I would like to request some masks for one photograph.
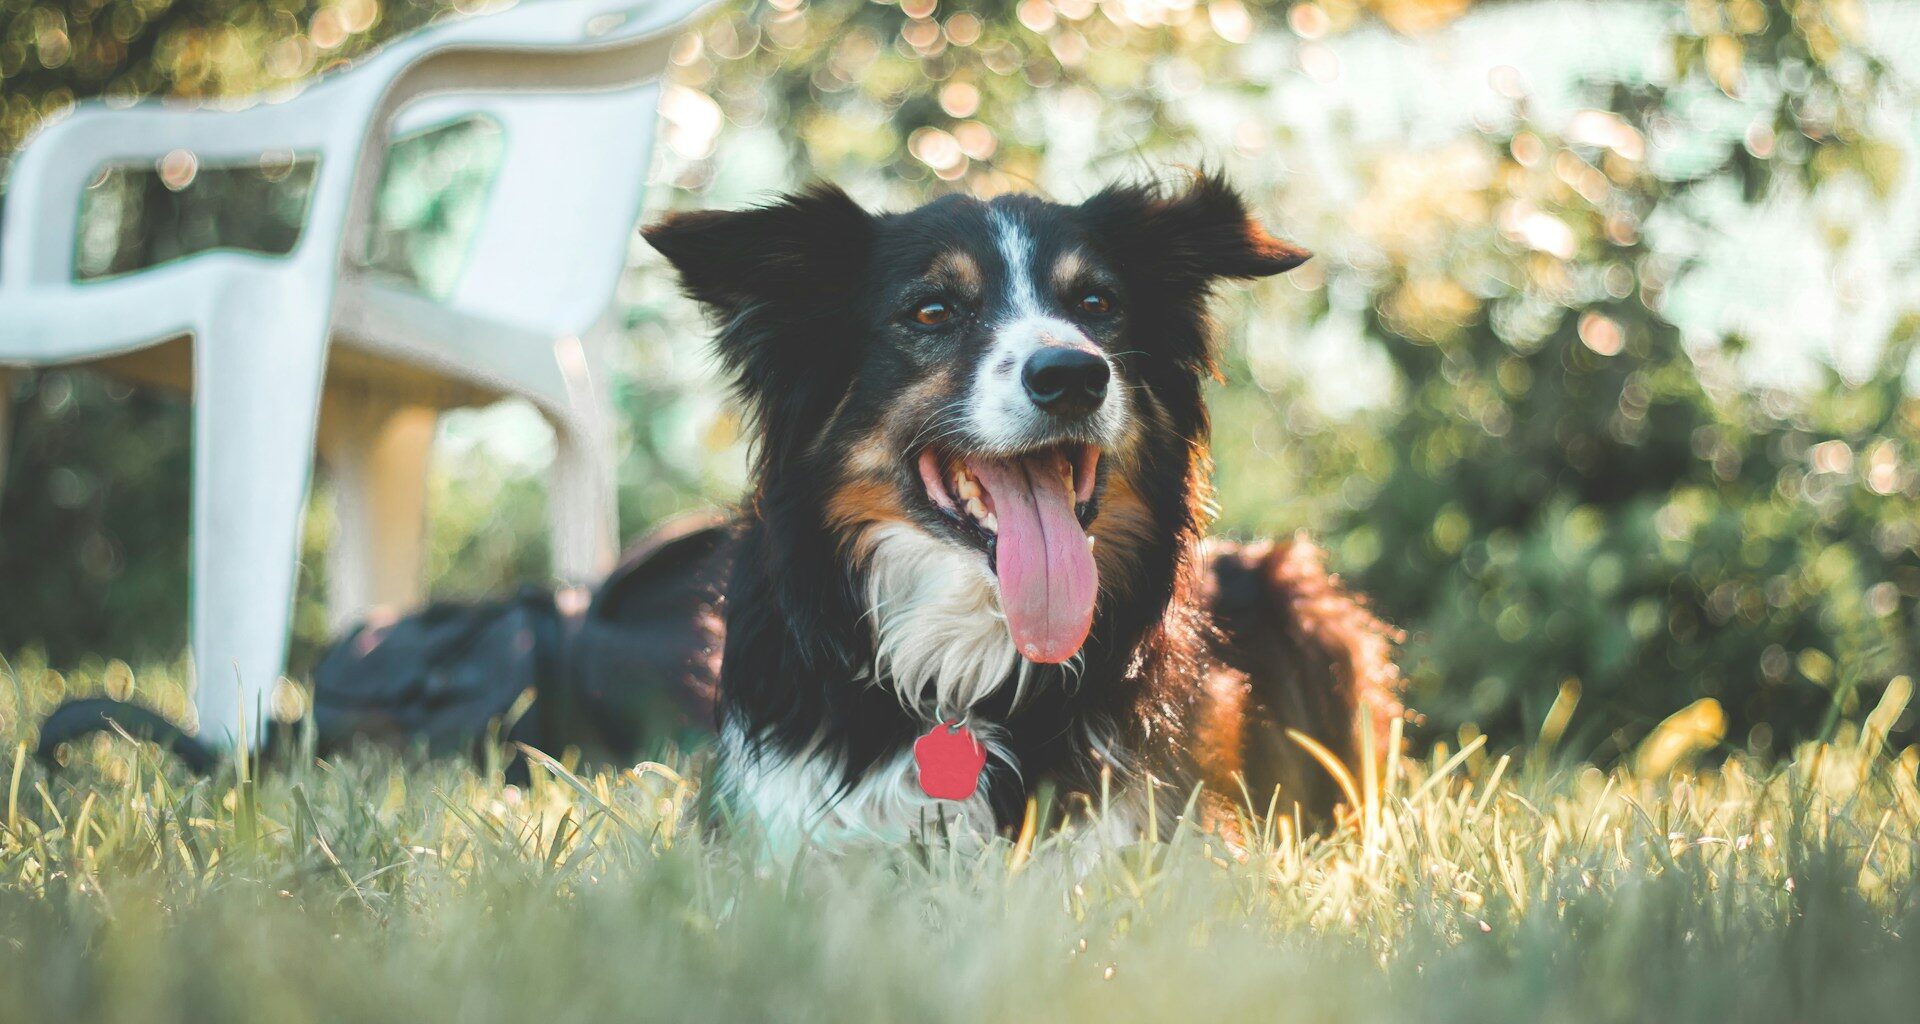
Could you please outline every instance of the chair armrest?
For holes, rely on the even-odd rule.
[[[277,150],[319,156],[322,166],[315,188],[316,209],[320,190],[345,188],[343,183],[329,184],[327,163],[340,153],[351,154],[359,147],[366,119],[378,103],[380,89],[364,87],[345,76],[321,84],[288,101],[240,109],[196,108],[153,102],[118,108],[91,101],[37,133],[14,161],[7,193],[7,215],[0,223],[0,289],[30,284],[64,284],[71,280],[81,199],[90,182],[107,164],[152,162],[175,150],[189,151],[204,164],[253,160]],[[308,230],[325,231],[323,224],[311,223]]]
[[[30,284],[65,284],[71,277],[80,196],[102,164],[112,160],[152,160],[180,148],[208,161],[252,158],[277,149],[316,154],[321,162],[296,258],[309,254],[333,263],[341,250],[356,248],[366,227],[392,120],[402,107],[419,97],[447,93],[596,91],[659,75],[677,28],[712,0],[555,0],[521,5],[498,14],[444,21],[389,45],[354,68],[331,76],[289,101],[228,110],[145,103],[118,109],[90,102],[34,137],[13,164],[6,219],[0,222],[0,291]]]
[[[426,97],[473,97],[473,112],[486,112],[488,95],[599,93],[657,79],[667,67],[672,46],[689,19],[717,0],[535,0],[488,15],[444,23],[395,45],[393,59],[405,63],[404,72],[395,74],[370,121],[369,146],[360,155],[360,172],[352,176],[346,208],[342,245],[345,252],[360,252],[369,226],[378,174],[394,120],[408,105]],[[461,108],[457,100],[437,104],[439,116],[445,118]]]

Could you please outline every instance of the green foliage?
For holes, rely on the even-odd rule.
[[[185,644],[189,422],[187,405],[180,398],[131,388],[84,373],[56,372],[26,376],[11,385],[17,403],[15,432],[0,497],[0,650],[39,645],[63,663],[104,648],[142,659],[173,656]]]
[[[1728,177],[1757,197],[1756,171],[1808,187],[1846,167],[1873,180],[1879,144],[1862,136],[1856,112],[1876,95],[1876,66],[1833,36],[1841,8],[1773,15],[1751,4],[1727,9],[1765,48],[1749,50],[1700,12],[1675,45],[1720,55],[1662,85],[1623,83],[1601,93],[1611,108],[1556,138],[1516,109],[1511,126],[1461,143],[1486,173],[1470,185],[1440,183],[1439,208],[1464,199],[1493,216],[1398,227],[1394,240],[1421,239],[1373,277],[1366,332],[1380,343],[1405,387],[1402,404],[1382,430],[1391,461],[1366,502],[1335,521],[1368,535],[1361,585],[1410,628],[1414,704],[1444,731],[1471,723],[1510,736],[1537,728],[1563,680],[1573,679],[1605,713],[1585,724],[1587,752],[1608,757],[1682,704],[1704,695],[1726,707],[1735,739],[1763,751],[1820,733],[1895,675],[1915,669],[1916,568],[1908,459],[1917,437],[1905,381],[1914,324],[1900,325],[1869,381],[1849,385],[1833,373],[1804,396],[1713,391],[1714,367],[1689,350],[1666,310],[1668,291],[1684,271],[1644,234],[1660,217],[1698,217],[1698,196]],[[1648,161],[1645,146],[1683,102],[1701,103],[1699,75],[1734,99],[1747,79],[1771,78],[1777,97],[1747,132],[1693,141],[1685,172]],[[1759,63],[1734,61],[1727,45]]]
[[[414,0],[85,0],[76,3],[4,0],[0,10],[0,152],[18,147],[42,119],[60,112],[82,97],[110,97],[242,95],[293,84],[365,52],[373,43],[418,26],[450,5]]]
[[[1287,280],[1224,294],[1224,382],[1213,390],[1221,529],[1240,534],[1319,530],[1346,571],[1408,632],[1407,671],[1431,736],[1473,725],[1506,736],[1531,736],[1571,681],[1586,699],[1565,741],[1602,760],[1631,748],[1653,724],[1704,696],[1724,708],[1728,742],[1763,753],[1824,732],[1915,664],[1920,426],[1905,383],[1913,325],[1901,325],[1869,377],[1775,394],[1740,383],[1741,338],[1683,329],[1672,298],[1693,270],[1685,238],[1737,204],[1859,185],[1882,194],[1897,177],[1902,152],[1872,130],[1889,94],[1853,0],[1729,0],[1673,6],[1665,26],[1671,68],[1619,67],[1575,88],[1588,109],[1570,118],[1541,114],[1517,74],[1490,82],[1506,106],[1443,140],[1406,145],[1353,144],[1330,155],[1292,137],[1283,113],[1327,73],[1327,41],[1378,23],[1409,33],[1445,23],[1465,7],[1455,0],[1271,4],[1036,0],[774,3],[724,7],[678,48],[664,105],[661,203],[740,202],[768,134],[786,146],[790,179],[825,176],[887,203],[1036,186],[1073,199],[1106,180],[1200,161],[1224,166],[1276,228],[1324,253]],[[115,0],[62,11],[31,0],[0,0],[0,147],[76,94],[241,92],[296,80],[426,20],[435,3],[191,1],[160,10]],[[653,263],[640,262],[626,289],[632,338],[618,390],[628,448],[620,499],[628,530],[737,494],[741,452],[693,340],[704,330]],[[370,261],[430,289],[451,278],[497,141],[470,126],[405,147],[383,182],[383,222]],[[462,454],[437,485],[433,566],[441,593],[492,590],[543,572],[538,480]],[[240,183],[208,169],[179,193],[152,174],[111,180],[94,202],[125,217],[93,264],[111,270],[254,230],[262,248],[299,189]],[[108,641],[107,623],[65,627],[62,604],[2,597],[21,609],[0,640],[44,642],[66,656]],[[83,448],[54,447],[29,401],[16,462],[30,467],[3,514]],[[127,607],[178,587],[144,544],[123,543]],[[62,561],[11,562],[18,591],[61,594]],[[234,198],[241,213],[210,229],[188,195],[204,186]],[[1347,345],[1338,373],[1302,369],[1307,336]],[[1369,359],[1389,399],[1356,407],[1326,400],[1355,388]],[[143,428],[103,412],[98,444]],[[4,536],[42,537],[34,520],[7,518]],[[149,607],[153,621],[178,622],[178,603]],[[1313,179],[1329,166],[1354,195]],[[305,603],[306,637],[318,639],[318,612]],[[115,494],[147,486],[131,474]]]

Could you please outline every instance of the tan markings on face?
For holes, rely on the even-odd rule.
[[[943,365],[933,369],[923,378],[906,387],[893,402],[885,421],[888,429],[896,432],[913,424],[924,422],[952,397],[956,370],[951,366]]]
[[[879,424],[853,441],[849,448],[842,478],[851,481],[893,478],[900,466],[909,465],[919,452],[907,450],[925,423],[949,400],[955,372],[951,367],[939,367],[900,392]]]
[[[847,470],[848,478],[856,480],[867,480],[885,475],[891,471],[899,456],[888,443],[887,434],[883,428],[869,433],[858,440],[849,451]]]
[[[935,259],[929,268],[927,276],[936,282],[947,286],[968,297],[977,297],[983,289],[982,269],[972,255],[962,250],[955,249],[945,251]]]
[[[1058,293],[1065,294],[1079,283],[1087,267],[1086,256],[1080,250],[1070,250],[1061,254],[1053,265],[1050,276],[1052,285]]]
[[[834,492],[827,505],[827,524],[852,548],[857,560],[863,560],[866,552],[859,550],[862,538],[871,533],[870,526],[907,520],[907,516],[899,501],[896,489],[892,485],[879,481],[863,480],[844,484]]]

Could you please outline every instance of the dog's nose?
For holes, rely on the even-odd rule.
[[[1061,345],[1049,345],[1040,348],[1028,357],[1022,370],[1022,382],[1028,395],[1036,406],[1058,417],[1083,417],[1097,409],[1106,396],[1110,375],[1109,365],[1100,354],[1080,348]]]

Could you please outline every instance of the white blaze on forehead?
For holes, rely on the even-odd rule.
[[[1030,237],[1011,211],[1005,208],[995,208],[990,213],[990,221],[993,226],[997,248],[1005,265],[1013,319],[1044,316],[1043,311],[1033,285],[1033,259],[1034,247]]]

